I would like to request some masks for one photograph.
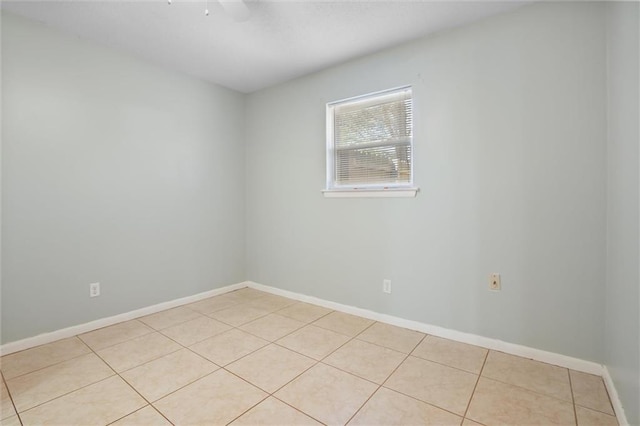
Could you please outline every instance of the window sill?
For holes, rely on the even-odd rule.
[[[387,189],[341,189],[323,190],[322,192],[325,198],[378,198],[382,197],[393,198],[411,198],[415,197],[420,188],[389,188]]]

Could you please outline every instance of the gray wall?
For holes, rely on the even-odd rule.
[[[603,360],[603,343],[606,228],[606,101],[604,5],[596,3],[544,3],[531,6],[351,62],[249,96],[247,100],[247,277],[253,281],[405,318],[596,361]],[[421,193],[414,199],[325,199],[320,192],[325,182],[325,102],[407,84],[414,85],[415,177]],[[488,291],[488,275],[494,271],[502,274],[502,292]],[[383,278],[392,279],[393,293],[389,296],[381,292]]]
[[[2,342],[8,342],[238,282],[244,281],[244,99],[240,94],[162,69],[98,45],[53,31],[43,25],[2,12],[2,211]],[[102,296],[89,299],[89,283],[97,281],[102,284]]]
[[[640,8],[638,3],[609,3],[607,18],[608,82],[609,95],[608,102],[609,121],[608,148],[607,253],[607,271],[605,333],[605,362],[614,381],[630,424],[640,425],[640,284],[639,257],[640,218],[639,201],[640,194],[639,157],[640,134],[638,121],[640,116],[639,99],[640,94],[639,77],[640,48],[639,39]]]

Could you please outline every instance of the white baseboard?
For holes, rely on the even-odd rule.
[[[385,323],[422,332],[427,334],[460,342],[479,346],[531,359],[579,371],[602,376],[603,372],[603,366],[597,363],[563,355],[481,336],[405,319],[343,304],[332,302],[317,298],[248,281],[248,286],[255,289],[328,308]]]
[[[606,387],[615,413],[620,426],[629,426],[629,424],[620,399],[614,384],[611,376],[606,365],[603,368],[602,376]]]
[[[377,321],[456,341],[475,345],[575,370],[602,376],[610,396],[620,426],[628,426],[624,411],[613,382],[607,368],[597,363],[494,339],[405,319],[368,310],[325,300],[249,281],[240,283],[231,285],[190,296],[165,302],[109,317],[4,344],[0,346],[0,355],[5,355],[87,332],[154,313],[246,287],[325,307],[334,310],[360,316]]]
[[[247,287],[250,282],[242,282],[211,290],[194,295],[157,304],[117,315],[46,333],[17,341],[7,343],[0,346],[0,355],[6,355],[33,347],[37,346],[91,331],[125,321],[137,318],[175,307],[191,303],[242,288]]]

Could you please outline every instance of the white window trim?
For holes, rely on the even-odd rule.
[[[326,148],[325,152],[326,162],[326,185],[322,192],[325,198],[377,198],[381,197],[396,198],[406,198],[415,197],[420,188],[413,186],[414,178],[414,146],[412,141],[411,172],[411,182],[407,184],[388,184],[376,185],[378,184],[353,186],[345,185],[333,185],[330,176],[335,172],[334,155],[327,154],[334,151],[334,116],[331,110],[337,104],[362,99],[362,102],[367,102],[369,97],[380,96],[407,89],[411,89],[411,85],[407,85],[354,97],[342,99],[337,101],[331,102],[326,105]]]
[[[325,198],[385,198],[383,197],[392,198],[415,198],[420,188],[414,187],[409,188],[404,187],[400,188],[372,189],[360,188],[321,190]]]

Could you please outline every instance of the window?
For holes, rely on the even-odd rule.
[[[324,195],[335,196],[332,192],[343,193],[337,196],[354,196],[359,192],[370,195],[415,196],[416,188],[413,187],[413,152],[412,91],[410,86],[376,93],[327,104],[327,189]]]

